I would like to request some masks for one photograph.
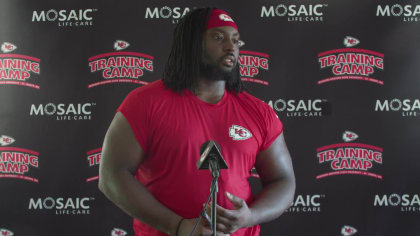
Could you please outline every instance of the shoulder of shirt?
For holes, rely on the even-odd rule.
[[[174,92],[170,89],[166,88],[162,80],[160,79],[155,81],[154,81],[144,86],[136,88],[130,92],[130,96],[140,97],[145,99],[149,98],[153,100],[159,99],[160,98],[162,94],[166,93],[170,94],[174,94]]]
[[[241,92],[237,95],[239,99],[246,100],[249,104],[255,106],[253,107],[263,112],[265,112],[269,109],[272,109],[268,104],[256,97],[252,95],[247,92],[243,91],[244,92]]]

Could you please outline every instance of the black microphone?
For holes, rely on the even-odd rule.
[[[204,169],[210,169],[211,172],[214,178],[219,176],[219,170],[222,169],[227,169],[228,167],[220,151],[220,145],[215,142],[214,140],[211,140],[206,142],[201,146],[200,151],[200,158],[197,162],[196,165],[199,170]]]

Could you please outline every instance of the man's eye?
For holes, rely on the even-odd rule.
[[[239,46],[237,47],[241,47],[245,45],[245,42],[241,40],[235,40],[235,44]]]
[[[223,40],[224,39],[222,35],[216,35],[215,38],[217,40]]]

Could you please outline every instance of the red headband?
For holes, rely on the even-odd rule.
[[[238,28],[237,26],[231,17],[225,11],[218,9],[214,9],[210,14],[207,25],[206,30],[211,28],[225,26],[230,26],[238,30]]]

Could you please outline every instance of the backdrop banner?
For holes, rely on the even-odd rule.
[[[133,236],[132,219],[105,197],[98,189],[98,172],[103,139],[119,105],[130,91],[161,78],[170,49],[175,25],[187,13],[196,7],[213,6],[226,10],[236,22],[245,45],[241,49],[239,59],[241,77],[248,91],[271,106],[284,124],[284,134],[291,154],[297,182],[297,187],[293,205],[278,219],[261,225],[261,236],[343,235],[414,236],[420,233],[420,144],[420,1],[307,0],[215,1],[136,1],[132,0],[108,1],[57,1],[1,0],[0,5],[0,175],[0,235],[31,236],[59,235],[63,236],[90,235]],[[254,193],[258,195],[261,185],[257,174],[249,180]]]

